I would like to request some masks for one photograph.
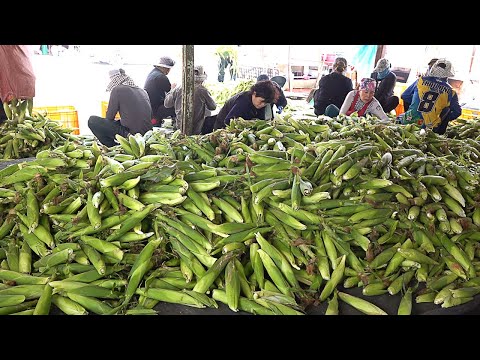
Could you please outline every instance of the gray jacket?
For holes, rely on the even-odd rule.
[[[144,89],[123,85],[117,85],[111,92],[106,115],[106,119],[114,120],[117,112],[120,112],[120,124],[128,128],[131,134],[141,133],[143,136],[147,131],[152,129],[152,125],[151,121],[152,117],[152,111],[148,95]]]
[[[204,123],[207,109],[212,111],[216,109],[216,104],[209,92],[202,84],[195,84],[194,91],[194,108],[193,131],[192,135],[196,134],[200,134]],[[177,86],[166,95],[164,102],[164,106],[168,108],[174,107],[176,115],[176,125],[178,129],[181,129],[183,119],[182,116],[182,86]]]

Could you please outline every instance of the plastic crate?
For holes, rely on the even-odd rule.
[[[34,107],[33,110],[34,112],[38,112],[45,116],[53,121],[60,121],[63,128],[72,129],[72,134],[80,135],[78,116],[78,112],[74,106],[46,106],[44,107]]]
[[[463,110],[462,108],[462,113],[460,116],[460,118],[465,120],[469,120],[480,117],[480,110],[476,110],[465,108]]]
[[[397,116],[405,112],[403,99],[400,98],[399,101],[399,105],[397,105],[396,109],[395,107],[395,112],[396,116]]]
[[[410,84],[400,83],[401,82],[396,82],[394,89],[394,95],[399,97],[400,98],[402,94]]]
[[[103,118],[107,117],[106,116],[106,114],[108,107],[108,101],[102,101],[101,104],[101,113]],[[120,118],[120,114],[117,112],[115,119],[119,119]]]

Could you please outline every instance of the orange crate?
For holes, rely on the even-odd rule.
[[[463,110],[462,108],[462,113],[460,116],[461,119],[468,120],[474,119],[480,117],[480,110],[476,110],[465,108]]]
[[[63,128],[73,129],[72,134],[80,135],[78,116],[78,112],[74,106],[46,106],[44,107],[34,107],[32,111],[38,112],[53,121],[60,121]]]
[[[108,106],[108,101],[102,101],[101,104],[101,109],[102,117],[105,119]],[[115,119],[119,119],[120,118],[120,114],[117,112]]]

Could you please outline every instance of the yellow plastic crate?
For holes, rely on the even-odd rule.
[[[80,135],[78,116],[78,112],[74,106],[46,106],[44,107],[34,107],[33,110],[34,112],[38,112],[45,116],[53,121],[60,121],[63,128],[73,129],[72,134]]]
[[[106,117],[106,113],[108,108],[108,101],[102,101],[101,104],[101,109],[102,117],[104,118]],[[120,118],[120,114],[117,112],[115,119],[119,119]]]
[[[462,108],[462,113],[460,116],[460,118],[465,120],[469,120],[480,117],[480,110],[476,110],[465,108],[463,110]]]
[[[403,93],[410,84],[402,83],[397,82],[395,85],[394,90],[394,95],[399,97],[400,98],[402,93]]]

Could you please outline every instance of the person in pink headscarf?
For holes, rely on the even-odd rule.
[[[376,84],[375,80],[371,78],[363,78],[360,82],[358,90],[354,89],[348,93],[337,115],[341,114],[349,116],[355,112],[360,116],[365,116],[369,114],[378,118],[384,123],[391,121],[378,101],[374,96]],[[328,105],[332,107],[336,105]]]
[[[358,90],[353,90],[349,92],[338,114],[350,115],[355,112],[357,112],[358,116],[364,116],[368,114],[375,116],[384,122],[390,121],[388,116],[387,116],[378,100],[374,96],[376,84],[375,80],[371,78],[363,78],[360,82]]]

